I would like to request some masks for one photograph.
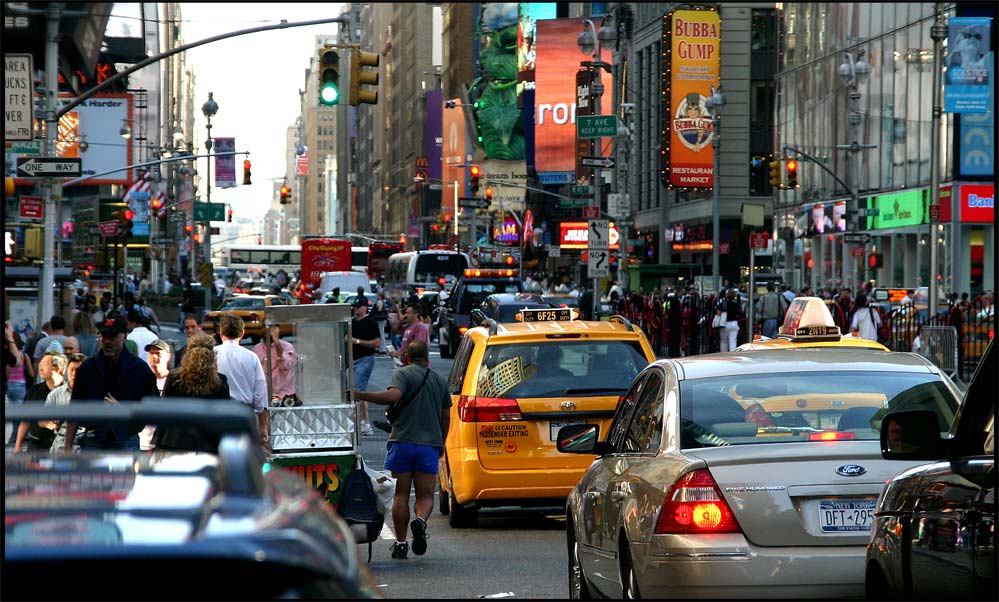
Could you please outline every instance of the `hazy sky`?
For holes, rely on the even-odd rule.
[[[250,151],[253,185],[224,189],[212,188],[212,202],[230,203],[236,217],[262,217],[272,201],[271,179],[285,176],[285,129],[293,124],[300,111],[299,89],[305,89],[305,73],[314,48],[314,36],[336,34],[338,25],[332,23],[250,34],[216,42],[187,51],[187,64],[195,72],[195,93],[196,123],[200,152],[204,151],[205,121],[200,109],[211,91],[219,108],[212,120],[212,137],[235,137],[237,151]],[[181,3],[183,42],[190,43],[227,32],[253,28],[286,20],[291,23],[338,16],[342,5],[338,3],[274,3],[224,4],[202,3]],[[243,156],[237,156],[237,183],[241,182]],[[200,159],[197,168],[204,175],[205,159]]]

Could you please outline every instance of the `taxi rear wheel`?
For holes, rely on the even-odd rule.
[[[455,528],[468,528],[477,526],[478,518],[478,510],[475,508],[468,508],[463,506],[458,503],[452,492],[448,492],[450,511],[448,515],[448,522],[450,527]]]

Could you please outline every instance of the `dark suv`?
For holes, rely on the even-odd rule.
[[[867,553],[865,588],[867,599],[995,599],[996,587],[995,491],[996,483],[994,437],[995,426],[997,357],[996,342],[992,340],[970,383],[949,434],[941,438],[937,417],[933,411],[921,408],[922,399],[913,399],[912,409],[885,414],[881,424],[881,449],[885,459],[924,460],[930,463],[904,471],[888,481],[878,503]]]
[[[524,284],[516,269],[491,269],[469,268],[464,271],[462,276],[456,283],[438,314],[440,354],[442,358],[451,358],[457,349],[462,337],[469,327],[471,310],[480,308],[483,301],[490,295],[498,293],[520,293],[524,291]]]

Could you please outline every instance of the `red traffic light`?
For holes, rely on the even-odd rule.
[[[797,162],[795,160],[791,159],[787,161],[786,165],[787,171],[792,172],[796,171],[798,166]]]
[[[481,168],[478,166],[474,166],[474,165],[470,167],[470,175],[474,177],[477,177],[481,175]]]
[[[291,190],[290,189],[287,185],[283,185],[280,190],[280,194],[285,195],[286,195],[290,194]]]
[[[248,160],[244,160],[243,165],[244,169],[247,170],[251,169],[251,161],[247,159]]]
[[[124,216],[126,220],[133,220],[135,215],[134,212],[127,208],[124,212]]]
[[[189,233],[193,231],[193,226],[190,224],[185,224],[185,231]]]

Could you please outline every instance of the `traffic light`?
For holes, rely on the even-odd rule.
[[[470,167],[470,191],[472,196],[476,196],[479,191],[480,183],[481,167],[474,165]]]
[[[485,197],[487,201],[491,201],[493,198],[494,194],[494,190],[492,187],[488,186],[487,187],[485,191]]]
[[[339,64],[339,54],[334,48],[324,48],[319,50],[319,104],[326,106],[333,106],[338,104],[340,95],[338,66]]]
[[[247,158],[243,163],[243,171],[244,169],[243,178],[243,185],[251,185],[251,161]]]
[[[883,257],[881,253],[871,253],[868,258],[868,264],[871,269],[877,269],[883,267]]]
[[[769,161],[769,182],[773,188],[781,188],[781,166],[782,160]]]
[[[350,74],[349,105],[356,106],[361,103],[372,104],[377,104],[378,98],[377,90],[370,90],[362,89],[361,85],[377,86],[379,77],[377,71],[379,64],[379,55],[375,53],[363,52],[356,49],[351,52],[350,63]],[[372,66],[374,70],[363,69]]]
[[[231,223],[233,220],[233,211],[230,207],[227,212],[227,221]]]
[[[135,214],[131,210],[125,209],[126,210],[113,211],[112,216],[118,223],[118,234],[122,239],[126,239],[132,236],[133,220]]]
[[[163,198],[157,194],[151,197],[150,202],[151,209],[155,212],[158,212],[163,206]]]
[[[786,159],[786,187],[789,189],[793,189],[798,188],[798,183],[797,179],[798,173],[798,162],[793,159]]]
[[[288,185],[283,185],[280,189],[280,204],[291,204],[291,189]]]

